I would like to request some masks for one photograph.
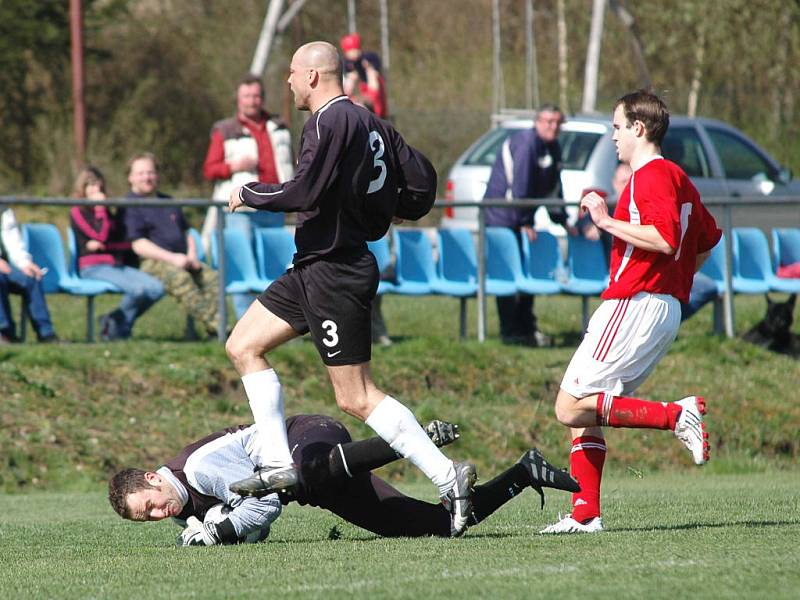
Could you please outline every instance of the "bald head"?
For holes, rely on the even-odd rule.
[[[321,41],[316,41],[301,46],[295,53],[291,62],[288,82],[293,93],[296,107],[301,110],[308,110],[314,112],[334,97],[343,94],[342,85],[342,64],[337,50],[332,44]]]
[[[298,64],[310,69],[315,69],[319,74],[321,80],[334,79],[341,82],[342,76],[342,62],[336,47],[329,43],[324,41],[316,41],[305,44],[296,51],[293,62],[296,60]]]

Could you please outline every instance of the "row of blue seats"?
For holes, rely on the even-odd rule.
[[[582,296],[584,325],[588,318],[588,297],[599,295],[608,284],[608,267],[602,244],[579,237],[568,237],[567,259],[563,261],[558,240],[547,232],[539,232],[533,243],[524,235],[519,238],[508,228],[487,227],[485,242],[485,290],[488,295],[507,296],[521,292],[539,295],[566,293]],[[394,229],[392,233],[396,259],[394,281],[380,281],[378,293],[409,295],[442,294],[462,299],[462,336],[465,328],[465,299],[476,295],[478,264],[474,235],[467,230],[443,228],[436,231],[438,254],[435,260],[431,240],[425,231],[416,229]],[[292,234],[282,227],[256,229],[252,246],[240,231],[231,228],[224,231],[225,259],[225,289],[227,293],[260,292],[286,271],[296,250]],[[773,229],[774,264],[765,235],[755,228],[735,228],[733,232],[733,290],[738,293],[789,292],[800,291],[800,281],[776,278],[774,265],[800,262],[800,229]],[[52,224],[26,224],[23,231],[28,248],[37,264],[48,269],[44,279],[45,292],[78,295],[87,297],[87,339],[92,339],[93,300],[96,295],[121,291],[110,283],[78,277],[75,242],[71,229],[67,230],[70,261],[66,260],[59,230]],[[723,240],[712,252],[702,271],[716,281],[721,294],[724,290],[725,261]],[[382,272],[391,263],[391,255],[388,237],[368,244]],[[210,257],[199,257],[217,268],[217,243],[213,237]],[[203,248],[197,230],[191,230],[200,252]]]

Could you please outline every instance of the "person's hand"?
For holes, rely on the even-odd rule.
[[[537,233],[535,229],[531,226],[522,226],[521,230],[527,237],[529,242],[534,242],[537,238]]]
[[[86,244],[86,249],[91,252],[95,252],[104,251],[106,248],[105,244],[97,240],[89,240]]]
[[[228,207],[230,212],[232,213],[238,208],[244,205],[244,204],[240,198],[240,194],[241,186],[237,186],[231,190],[229,198]]]
[[[188,257],[185,269],[192,272],[197,272],[201,270],[202,266],[199,260],[195,257]]]
[[[23,273],[29,277],[32,277],[40,281],[44,275],[44,273],[40,267],[32,262],[20,269]]]
[[[609,218],[607,203],[602,196],[595,192],[590,192],[581,199],[580,206],[581,214],[589,213],[594,224],[598,227],[603,229],[605,221]]]
[[[583,227],[582,232],[581,232],[584,238],[591,241],[596,241],[600,239],[600,229],[590,222]]]
[[[391,218],[391,223],[395,225],[399,225],[403,223],[404,223],[404,219],[395,216]]]
[[[0,258],[0,273],[7,274],[11,273],[11,268],[9,264],[4,260]]]
[[[258,158],[256,157],[246,156],[233,159],[227,162],[232,172],[254,172],[258,165]]]
[[[176,546],[193,546],[197,545],[204,546],[210,546],[220,544],[221,542],[215,523],[202,523],[196,516],[190,516],[187,520],[187,526],[176,539]]]
[[[101,186],[97,183],[91,183],[86,185],[85,192],[86,198],[92,200],[97,201],[101,201],[107,199],[106,195],[103,191]]]

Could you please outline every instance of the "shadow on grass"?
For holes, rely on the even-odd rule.
[[[696,522],[676,525],[647,527],[635,527],[606,529],[605,531],[610,533],[625,532],[669,531],[722,528],[742,526],[747,527],[778,527],[800,525],[800,520],[772,521],[761,521],[747,520],[745,521],[736,521],[724,523],[702,523]]]

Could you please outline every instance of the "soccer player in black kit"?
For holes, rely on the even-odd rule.
[[[308,331],[327,369],[334,388],[337,405],[345,412],[364,421],[401,456],[406,457],[437,485],[442,502],[452,513],[452,536],[464,533],[471,510],[471,490],[477,478],[474,465],[452,462],[429,440],[409,409],[374,385],[370,372],[371,345],[370,308],[380,279],[376,263],[365,242],[383,236],[393,219],[418,219],[429,211],[435,198],[436,174],[428,160],[405,142],[390,124],[351,102],[342,92],[342,63],[336,48],[327,42],[313,42],[300,47],[293,56],[288,80],[298,109],[313,113],[303,128],[296,177],[282,184],[249,183],[233,190],[228,203],[231,212],[244,205],[261,210],[298,213],[295,241],[297,248],[292,268],[259,296],[236,325],[225,347],[242,380],[264,448],[256,474],[231,486],[234,492],[245,495],[290,488],[298,481],[286,438],[282,389],[278,376],[264,357],[267,352]]]
[[[181,546],[233,544],[255,533],[260,540],[267,536],[271,525],[280,514],[282,506],[293,501],[327,509],[347,521],[376,534],[388,537],[451,536],[451,515],[445,507],[407,497],[369,471],[399,458],[394,450],[380,438],[352,441],[344,425],[328,416],[316,415],[297,415],[289,418],[286,423],[294,461],[298,466],[298,481],[290,493],[268,493],[261,497],[242,497],[229,490],[229,485],[252,470],[261,444],[256,426],[239,425],[219,431],[190,444],[156,471],[125,469],[113,476],[109,483],[109,502],[122,518],[139,521],[156,521],[172,517],[185,527],[176,540]],[[541,493],[544,486],[573,492],[579,489],[577,482],[567,473],[551,466],[537,450],[531,448],[517,463],[486,484],[474,487],[474,511],[470,516],[470,524],[476,525],[529,486]],[[447,422],[435,421],[425,428],[434,444],[443,445],[455,441],[458,429]],[[202,522],[208,509],[223,502],[229,511],[223,520]]]

